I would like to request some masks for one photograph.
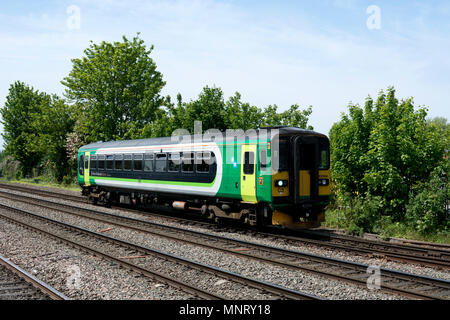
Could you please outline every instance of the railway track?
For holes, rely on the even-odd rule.
[[[67,297],[50,286],[27,272],[4,257],[0,255],[0,300],[68,300]]]
[[[38,215],[31,212],[0,204],[0,218],[46,235],[80,249],[113,262],[123,267],[130,269],[148,277],[155,278],[162,282],[191,294],[194,298],[211,299],[235,299],[238,292],[232,297],[222,297],[210,291],[215,291],[205,283],[195,284],[198,279],[204,280],[209,278],[215,281],[219,279],[229,281],[237,290],[244,288],[251,288],[253,292],[252,298],[273,299],[320,300],[319,297],[266,282],[246,277],[214,267],[131,243],[82,228]],[[185,277],[186,273],[190,275],[193,283],[186,283],[177,279]],[[161,273],[153,266],[159,263],[159,269],[163,269],[172,275],[168,276]],[[138,262],[129,262],[130,258]]]
[[[233,226],[230,231],[248,232],[266,238],[282,239],[288,243],[294,245],[299,242],[334,249],[355,252],[365,255],[370,255],[395,261],[410,263],[434,267],[447,270],[450,269],[450,249],[446,246],[425,247],[417,244],[400,244],[381,241],[370,240],[342,235],[311,231],[304,231],[300,233],[288,232],[290,234],[284,234],[285,230],[275,229],[271,229],[270,232],[254,231],[243,227]],[[0,188],[4,188],[21,192],[30,193],[45,197],[50,197],[86,203],[86,198],[81,196],[75,196],[31,188],[8,184],[0,184]],[[216,227],[216,225],[206,221],[181,218],[178,216],[157,214],[157,213],[145,211],[145,214],[148,214],[166,219],[173,219],[179,222],[191,225],[197,225],[208,228]],[[142,211],[127,208],[127,211],[135,212],[142,215]]]
[[[295,251],[282,249],[250,242],[212,235],[210,234],[127,217],[98,210],[82,208],[71,205],[58,203],[51,201],[24,196],[7,194],[0,192],[0,197],[5,197],[11,200],[18,201],[31,205],[37,206],[67,214],[95,220],[112,225],[123,227],[184,243],[200,246],[221,251],[226,254],[230,254],[272,264],[297,271],[306,271],[327,277],[358,284],[367,287],[367,280],[372,275],[368,273],[369,266]],[[380,267],[381,283],[381,289],[388,292],[419,299],[450,299],[450,282],[386,269]]]

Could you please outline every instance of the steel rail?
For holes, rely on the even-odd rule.
[[[38,215],[28,211],[1,204],[1,208],[35,218],[70,230],[100,239],[146,254],[152,255],[205,272],[215,275],[219,275],[224,278],[266,292],[273,294],[286,299],[292,299],[323,300],[313,295],[263,281],[250,278],[215,267],[200,263],[184,258],[152,249],[111,237],[79,227]],[[123,260],[74,242],[62,237],[53,234],[24,222],[0,213],[0,217],[9,219],[15,222],[32,228],[70,244],[81,248],[94,254],[102,256],[115,261],[130,268],[140,268],[137,272],[149,271]],[[170,279],[160,274],[156,274],[166,282],[178,283],[178,280]],[[210,299],[222,299],[224,298],[205,292],[202,293],[208,295]],[[183,283],[184,286],[192,287]],[[194,290],[202,290],[196,288]]]
[[[296,251],[277,248],[246,241],[229,238],[157,223],[126,217],[97,210],[77,207],[45,200],[16,195],[16,199],[25,203],[53,210],[131,229],[178,241],[222,251],[227,253],[265,262],[296,270],[303,270],[324,276],[355,283],[366,286],[368,277],[367,270],[370,266]],[[442,280],[381,268],[381,273],[387,282],[383,281],[382,289],[389,292],[422,299],[446,299],[450,293],[450,282]],[[439,288],[449,292],[447,296],[436,296],[429,293],[419,292],[390,285],[388,280],[392,282],[409,283],[413,282],[422,287]],[[316,263],[342,269],[345,273],[333,272],[332,268],[321,268],[310,266]],[[348,275],[344,274],[352,269],[354,274]],[[33,203],[35,200],[45,204]],[[26,197],[30,201],[19,198]],[[300,259],[304,262],[299,265]],[[309,266],[304,260],[309,262]]]
[[[69,300],[69,298],[49,285],[45,283],[39,279],[18,266],[13,263],[6,258],[0,255],[0,265],[7,270],[11,271],[13,274],[21,279],[26,283],[33,287],[39,292],[53,300]]]
[[[277,234],[269,233],[258,231],[257,235],[273,237],[291,242],[299,242],[312,244],[318,246],[344,250],[366,254],[374,254],[391,259],[396,261],[412,263],[447,269],[450,269],[450,251],[445,249],[431,248],[425,248],[422,246],[407,244],[402,245],[393,243],[363,239],[340,235],[329,235],[332,241],[316,240],[304,237],[284,235],[277,232]],[[41,195],[45,197],[55,197],[67,200],[62,194],[54,195],[55,193],[23,187],[11,186],[8,184],[0,184],[0,187],[4,187],[23,192],[29,192]],[[168,219],[168,218],[175,219],[182,221],[188,224],[199,224],[203,226],[211,226],[211,223],[205,222],[158,214],[145,211],[145,214],[149,214]],[[144,212],[127,208],[127,210],[141,214]],[[81,202],[80,197],[73,201]],[[242,228],[237,228],[241,230],[248,231],[248,229]],[[314,233],[314,231],[308,231],[309,234]]]

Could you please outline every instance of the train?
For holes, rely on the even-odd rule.
[[[78,183],[82,189],[82,195],[87,197],[91,203],[109,205],[114,203],[135,206],[154,207],[161,206],[175,210],[197,213],[219,222],[225,219],[233,219],[252,226],[277,226],[290,229],[301,229],[318,227],[325,219],[324,211],[330,200],[330,149],[328,136],[315,131],[285,126],[276,126],[246,131],[230,130],[213,134],[201,134],[132,140],[97,142],[80,147],[78,151]]]

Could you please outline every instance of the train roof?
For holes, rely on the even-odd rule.
[[[80,147],[79,151],[85,150],[101,148],[133,147],[143,146],[166,145],[177,144],[184,141],[180,139],[184,136],[180,136],[177,140],[175,135],[171,137],[149,138],[144,139],[126,140],[110,141],[104,142],[102,141],[96,142]],[[254,136],[259,136],[266,129],[264,137],[271,138],[279,133],[281,135],[286,134],[300,134],[326,136],[320,133],[310,130],[303,129],[295,127],[283,126],[274,126],[272,127],[265,127],[251,131],[246,131],[245,136],[251,138]],[[191,141],[205,141],[207,142],[214,141],[214,134],[208,135],[190,135]],[[225,135],[224,141],[233,140],[235,136],[231,135],[227,136],[225,132],[220,132]]]

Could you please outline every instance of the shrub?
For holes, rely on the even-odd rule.
[[[429,180],[424,183],[419,184],[413,189],[409,203],[407,207],[406,216],[409,224],[422,234],[429,234],[437,230],[444,230],[450,226],[447,209],[450,199],[450,183],[449,179],[450,169],[450,163],[446,158],[440,165],[436,167],[431,174]]]

